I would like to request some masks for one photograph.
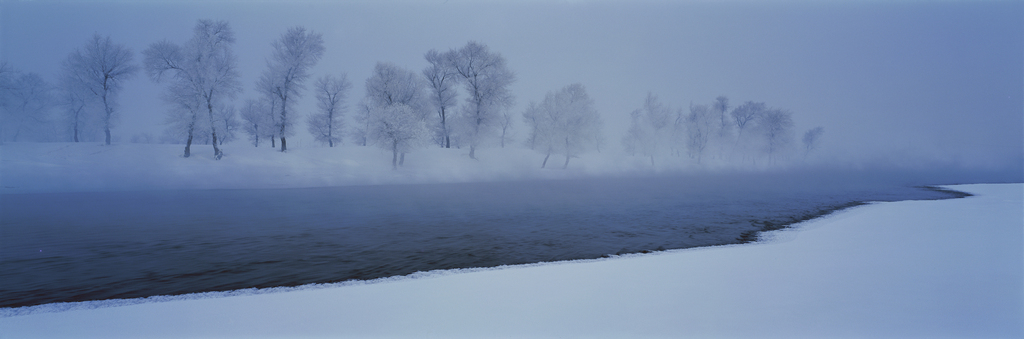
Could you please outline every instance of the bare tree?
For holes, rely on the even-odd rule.
[[[309,131],[316,140],[328,144],[330,148],[342,140],[342,132],[344,125],[345,97],[346,92],[351,87],[346,74],[342,74],[339,78],[329,75],[322,76],[316,81],[314,91],[320,113],[309,116],[308,125]]]
[[[469,143],[470,149],[469,157],[475,159],[475,150],[485,138],[494,134],[494,130],[499,124],[501,110],[511,107],[514,103],[514,98],[508,88],[516,79],[514,73],[507,68],[506,61],[500,54],[490,52],[486,45],[471,41],[457,52],[455,69],[461,77],[468,95],[461,116],[463,129],[462,133]]]
[[[372,76],[366,80],[366,94],[363,108],[366,112],[367,138],[376,145],[395,152],[396,166],[404,165],[405,154],[410,152],[424,134],[425,124],[429,111],[425,108],[424,83],[416,74],[390,63],[378,62],[375,67]]]
[[[649,93],[642,108],[635,110],[630,114],[631,124],[623,141],[626,150],[632,154],[639,153],[650,158],[653,167],[655,162],[655,156],[660,153],[665,146],[670,144],[674,132],[672,115],[669,108],[663,106],[655,95]]]
[[[84,138],[85,130],[88,129],[90,119],[88,107],[92,98],[91,93],[78,81],[65,71],[61,74],[57,91],[57,103],[62,108],[67,130],[71,133],[73,142],[78,142]]]
[[[727,135],[731,128],[732,124],[727,113],[730,107],[729,100],[726,96],[718,96],[712,106],[713,114],[717,119],[716,124],[716,129],[718,129],[719,136],[723,136]]]
[[[240,128],[240,123],[237,118],[237,111],[233,105],[222,105],[216,110],[215,122],[217,125],[217,129],[223,131],[218,140],[220,145],[233,141],[235,138],[235,132]]]
[[[268,63],[268,67],[257,84],[258,89],[265,93],[276,97],[280,103],[275,107],[279,109],[277,120],[282,152],[287,151],[286,136],[291,134],[291,126],[296,118],[289,115],[289,111],[301,94],[304,87],[303,83],[310,75],[309,71],[322,57],[324,50],[322,34],[309,31],[302,27],[294,27],[289,29],[276,41],[272,42],[273,52],[272,56]]]
[[[511,142],[513,137],[511,131],[514,125],[514,115],[511,111],[507,109],[503,109],[500,114],[499,123],[501,129],[501,133],[499,139],[501,148],[504,148],[506,144],[506,141]]]
[[[794,125],[791,112],[779,109],[771,109],[758,116],[757,124],[762,133],[765,143],[764,147],[765,151],[768,155],[768,160],[769,164],[774,164],[776,160],[775,156],[786,146],[788,146],[792,138],[792,129]]]
[[[392,163],[394,171],[404,163],[404,154],[409,152],[422,141],[425,128],[421,113],[417,112],[410,106],[399,103],[391,105],[371,107],[372,115],[371,127],[369,137],[372,143],[383,149],[392,151],[393,155]],[[399,161],[399,154],[403,155]]]
[[[255,148],[259,146],[260,137],[267,135],[269,129],[272,129],[273,123],[271,119],[273,113],[266,99],[263,98],[259,99],[249,99],[245,101],[239,113],[243,121],[242,126],[242,130],[249,136]]]
[[[169,93],[165,98],[177,107],[171,112],[184,112],[190,119],[185,119],[188,132],[184,156],[189,157],[193,135],[200,111],[206,114],[215,159],[220,159],[223,155],[218,145],[216,108],[226,99],[232,99],[241,89],[237,79],[236,59],[230,48],[235,41],[233,32],[226,21],[199,20],[194,29],[194,36],[184,45],[180,46],[167,41],[156,42],[144,51],[146,71],[154,81],[159,82],[164,74],[171,73],[172,81],[168,89]]]
[[[10,78],[6,79],[2,95],[4,99],[3,109],[0,113],[0,142],[26,140],[43,141],[50,140],[52,135],[48,135],[47,126],[51,123],[49,114],[52,103],[52,94],[50,86],[41,76],[35,73],[24,73],[11,71]]]
[[[423,72],[431,91],[430,101],[437,111],[439,122],[437,135],[442,147],[447,148],[451,147],[450,125],[448,121],[451,110],[456,104],[457,90],[456,86],[459,80],[459,74],[456,67],[457,52],[453,50],[448,52],[442,53],[432,49],[426,53],[424,57],[430,65]]]
[[[803,136],[802,141],[804,148],[804,158],[806,158],[812,150],[816,149],[820,141],[820,139],[823,133],[823,128],[819,126],[806,131]]]
[[[369,136],[370,126],[372,121],[371,116],[371,107],[366,98],[363,98],[356,106],[357,108],[354,117],[353,117],[356,123],[352,131],[352,139],[355,144],[361,146],[367,146],[369,142]]]
[[[523,116],[531,131],[532,142],[545,156],[542,166],[544,168],[551,154],[563,154],[566,158],[563,168],[567,168],[570,159],[599,146],[603,124],[584,86],[580,84],[571,84],[556,92],[549,92],[540,104],[531,103]]]
[[[701,163],[703,153],[706,148],[719,120],[716,116],[716,112],[705,105],[696,105],[690,104],[690,112],[686,117],[685,122],[687,133],[687,147],[691,157],[697,157],[697,164]]]
[[[63,65],[65,76],[75,80],[99,100],[104,109],[103,120],[105,136],[105,142],[108,146],[111,142],[110,130],[115,117],[116,101],[116,96],[123,86],[123,82],[133,77],[139,68],[133,63],[133,54],[130,49],[120,44],[113,43],[109,36],[105,37],[95,34],[91,40],[81,49],[77,49],[68,56]]]
[[[765,103],[761,102],[756,102],[748,101],[733,110],[731,114],[739,131],[738,133],[741,135],[749,123],[757,118],[767,110]]]

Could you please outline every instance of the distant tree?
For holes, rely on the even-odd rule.
[[[411,151],[425,133],[427,115],[431,114],[425,107],[424,84],[417,74],[390,63],[378,62],[370,78],[366,79],[366,94],[364,102],[366,114],[367,138],[378,146],[395,152],[395,168],[404,164],[405,154]]]
[[[75,80],[85,89],[97,98],[103,107],[103,114],[102,118],[105,135],[105,142],[108,146],[111,142],[111,128],[115,117],[116,97],[123,86],[123,82],[133,77],[139,68],[133,63],[133,54],[130,49],[120,44],[113,43],[109,36],[103,37],[95,33],[93,37],[82,49],[77,49],[68,56],[63,65],[65,76]]]
[[[819,126],[808,130],[804,133],[802,141],[804,148],[804,159],[812,150],[816,149],[820,141],[820,139],[823,133],[823,128]]]
[[[393,105],[372,107],[371,122],[371,128],[368,135],[372,143],[383,149],[392,151],[393,155],[392,163],[394,171],[404,163],[404,154],[409,152],[421,142],[425,128],[421,113],[416,111],[410,106],[403,104],[395,104]],[[399,154],[403,155],[399,163]]]
[[[732,122],[728,114],[730,106],[728,97],[723,96],[718,96],[712,106],[712,114],[716,119],[715,129],[716,129],[719,137],[726,137],[731,132]]]
[[[551,154],[563,154],[566,158],[563,169],[567,167],[571,158],[577,157],[584,152],[597,148],[601,140],[602,121],[595,108],[583,85],[579,84],[571,84],[556,92],[549,92],[540,104],[531,103],[523,114],[524,120],[530,129],[531,141],[536,150],[546,154],[541,168],[544,168]]]
[[[756,102],[748,101],[736,108],[731,113],[733,120],[737,127],[740,135],[741,135],[750,122],[755,120],[767,110],[765,103],[761,102]]]
[[[500,54],[489,51],[486,45],[471,41],[457,51],[455,69],[461,77],[468,95],[460,116],[462,129],[461,134],[470,147],[469,158],[476,159],[475,150],[480,146],[484,139],[493,136],[496,127],[500,125],[500,113],[514,104],[514,98],[508,88],[516,79],[514,73],[507,68],[506,61]]]
[[[215,121],[218,124],[217,129],[223,131],[222,135],[218,140],[221,145],[232,141],[236,138],[235,134],[240,127],[241,123],[237,120],[237,111],[233,105],[222,105],[217,109],[217,113]]]
[[[514,125],[514,115],[511,111],[507,109],[503,109],[500,114],[499,123],[501,129],[501,133],[499,139],[501,148],[504,148],[507,142],[505,141],[512,142],[513,136],[511,132]]]
[[[788,146],[792,138],[792,129],[794,125],[791,112],[779,109],[771,109],[758,116],[757,124],[762,133],[765,143],[764,148],[768,156],[769,165],[775,163],[775,157],[784,147]]]
[[[50,85],[38,74],[17,72],[10,70],[9,78],[0,81],[5,82],[3,91],[4,103],[0,118],[0,142],[10,141],[14,142],[27,140],[44,141],[52,139],[47,128],[51,123],[49,114],[52,103],[52,94]]]
[[[171,123],[187,130],[187,137],[184,156],[189,157],[192,140],[201,114],[205,114],[208,119],[203,119],[208,125],[215,158],[219,160],[223,155],[218,145],[216,108],[226,100],[234,97],[241,89],[238,81],[237,62],[231,48],[235,40],[233,32],[226,21],[199,20],[194,29],[194,36],[185,44],[180,46],[164,40],[151,45],[144,52],[146,70],[151,79],[159,83],[163,75],[170,73],[173,79],[164,98],[175,106],[170,112],[182,113],[182,119],[170,118]]]
[[[273,114],[268,102],[264,97],[260,99],[250,99],[246,100],[239,112],[242,122],[242,129],[249,137],[255,147],[259,146],[260,137],[272,132],[267,131],[273,128],[274,124],[271,118]]]
[[[296,117],[289,113],[296,100],[301,97],[301,91],[305,88],[303,83],[310,75],[309,71],[322,57],[324,50],[322,34],[309,31],[302,27],[294,27],[289,29],[276,41],[272,43],[273,53],[268,63],[268,67],[261,77],[257,85],[259,90],[269,95],[275,96],[278,101],[276,119],[282,152],[287,151],[286,136],[291,134],[291,127]]]
[[[445,148],[451,148],[451,127],[448,121],[452,109],[456,104],[457,90],[456,86],[460,78],[456,66],[457,52],[453,50],[448,52],[442,53],[432,49],[426,53],[424,57],[428,61],[429,65],[423,72],[431,91],[430,102],[437,111],[439,122],[437,136],[441,146]]]
[[[686,117],[685,122],[688,139],[686,145],[691,157],[696,157],[698,164],[701,163],[703,153],[708,145],[711,135],[715,133],[716,127],[720,120],[714,110],[705,105],[698,105],[690,104],[690,112]]]
[[[93,95],[78,81],[64,70],[59,79],[59,83],[56,89],[57,95],[57,103],[62,109],[63,120],[66,122],[66,127],[71,136],[72,142],[78,142],[83,138],[91,120],[88,108]]]
[[[366,98],[364,98],[356,105],[357,109],[353,117],[356,123],[352,131],[352,139],[355,144],[359,146],[367,146],[369,142],[369,136],[370,126],[372,121],[371,116],[371,107]]]
[[[346,75],[342,74],[339,78],[329,75],[322,76],[316,81],[314,90],[319,112],[310,116],[308,120],[308,129],[317,141],[328,144],[330,148],[342,140],[342,132],[344,125],[345,97],[347,91],[351,86]]]
[[[652,166],[654,166],[655,158],[670,142],[673,136],[674,128],[674,121],[670,109],[662,105],[655,95],[649,93],[641,109],[634,110],[630,115],[631,123],[623,142],[627,152],[634,154],[639,153],[650,158]]]

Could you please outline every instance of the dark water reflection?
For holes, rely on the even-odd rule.
[[[303,189],[161,191],[0,195],[0,308],[57,302],[139,297],[259,287],[287,286],[401,275],[426,270],[490,266],[597,257],[608,254],[736,243],[744,233],[759,230],[765,222],[782,223],[832,207],[856,201],[881,201],[946,198],[949,194],[877,180],[843,178],[813,179],[793,175],[629,178],[598,180],[542,181],[430,185],[371,186]]]

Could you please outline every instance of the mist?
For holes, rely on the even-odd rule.
[[[270,56],[272,42],[290,27],[300,26],[323,34],[326,51],[322,60],[311,69],[313,76],[347,73],[354,85],[347,98],[353,103],[363,96],[362,84],[379,60],[418,72],[428,65],[422,55],[430,49],[446,51],[476,40],[505,57],[517,80],[509,87],[516,101],[508,110],[519,118],[530,102],[541,101],[546,93],[574,83],[585,85],[602,120],[607,151],[618,152],[632,112],[640,108],[649,92],[669,107],[684,110],[694,104],[709,104],[719,96],[727,96],[734,106],[750,100],[792,112],[797,146],[803,131],[820,126],[825,131],[810,162],[816,166],[849,169],[864,168],[937,169],[1003,172],[1019,178],[1024,162],[1024,86],[1021,82],[1024,29],[1020,2],[827,2],[639,2],[589,1],[552,3],[532,2],[360,2],[337,4],[318,2],[205,3],[137,2],[3,2],[0,57],[17,71],[37,73],[54,83],[62,60],[96,33],[110,37],[138,54],[151,44],[163,40],[186,41],[196,19],[226,20],[238,38],[234,47],[242,92],[231,102],[238,108],[244,99],[257,97],[255,83]],[[128,82],[119,97],[120,120],[113,133],[123,143],[135,135],[161,136],[168,104],[160,99],[164,87],[140,74]],[[299,128],[291,147],[321,147],[303,128]],[[296,109],[304,118],[316,110],[312,94],[306,93]],[[521,122],[515,127],[519,146],[528,131]]]

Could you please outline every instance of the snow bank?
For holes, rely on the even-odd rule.
[[[468,150],[431,148],[419,149],[407,155],[405,166],[396,171],[391,168],[391,153],[376,148],[344,145],[335,148],[319,147],[295,147],[284,154],[269,147],[257,147],[236,143],[222,147],[226,157],[218,161],[213,159],[211,145],[193,145],[191,158],[182,158],[183,145],[68,143],[6,143],[0,146],[0,193],[24,193],[82,191],[186,189],[292,188],[376,184],[475,182],[496,180],[551,179],[616,174],[642,169],[649,170],[642,158],[628,159],[611,155],[594,153],[573,160],[568,170],[561,170],[561,159],[556,169],[540,169],[544,154],[518,147],[480,149],[477,160],[468,158]]]
[[[706,337],[1023,337],[1024,329],[1024,184],[952,186],[977,195],[964,199],[878,203],[854,208],[771,234],[768,240],[753,244],[694,249],[575,262],[519,266],[466,273],[444,272],[417,275],[414,279],[387,279],[373,283],[216,298],[201,298],[0,318],[0,336],[5,337],[350,337]]]

